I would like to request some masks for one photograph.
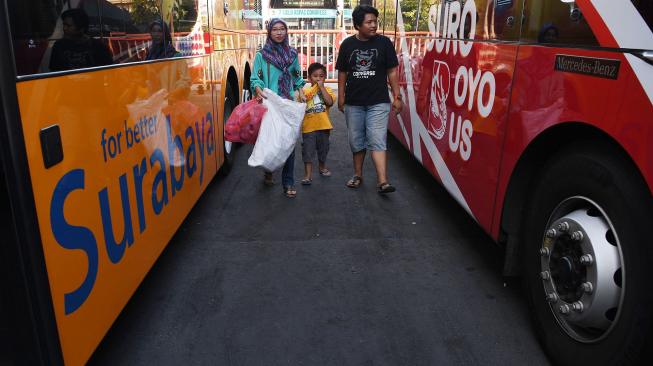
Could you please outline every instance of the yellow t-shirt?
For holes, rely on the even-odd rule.
[[[302,133],[308,133],[319,130],[329,130],[333,128],[328,115],[329,108],[325,104],[321,94],[317,85],[312,85],[304,89],[307,100],[306,114],[305,115],[302,126]],[[331,88],[325,87],[325,88],[333,100],[335,105],[336,98],[335,94]]]

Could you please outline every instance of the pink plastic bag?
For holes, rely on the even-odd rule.
[[[257,138],[263,116],[267,110],[265,106],[254,99],[237,106],[233,111],[226,123],[225,128],[225,140],[232,142],[238,142],[250,144],[254,144]]]

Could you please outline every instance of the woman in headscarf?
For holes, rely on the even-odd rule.
[[[256,55],[250,81],[252,91],[258,99],[265,98],[263,89],[268,88],[284,98],[293,99],[294,92],[298,90],[300,100],[305,101],[305,97],[302,89],[305,83],[303,78],[298,60],[298,52],[289,45],[287,24],[283,21],[277,18],[270,20],[267,29],[267,37],[266,44]],[[294,165],[295,155],[294,150],[286,161],[282,171],[282,184],[285,195],[290,198],[295,197],[297,192],[294,186]],[[264,184],[270,186],[274,184],[271,172],[265,172]]]
[[[171,34],[168,25],[164,22],[160,20],[156,20],[150,24],[149,31],[153,42],[147,51],[146,60],[151,60],[175,57],[182,55],[173,46]]]

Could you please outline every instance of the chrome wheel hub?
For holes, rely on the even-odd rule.
[[[557,321],[567,334],[578,341],[589,343],[598,341],[608,334],[617,320],[625,289],[625,268],[617,234],[608,216],[596,203],[585,197],[571,197],[558,205],[549,218],[540,250],[540,275],[545,293],[545,297]]]

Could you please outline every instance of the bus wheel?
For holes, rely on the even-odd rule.
[[[650,236],[647,232],[653,222],[651,194],[630,162],[620,156],[620,152],[587,147],[580,149],[576,146],[552,158],[545,166],[535,186],[522,233],[525,245],[523,253],[524,279],[536,329],[547,353],[557,363],[568,365],[577,364],[581,359],[584,364],[620,364],[636,361],[651,343],[653,298],[646,270],[653,262]]]
[[[223,120],[224,126],[222,127],[226,127],[226,123],[229,117],[232,113],[237,104],[236,96],[234,95],[233,90],[229,81],[226,85],[224,104]],[[232,167],[235,155],[236,144],[225,140],[223,142],[224,162],[220,170],[222,174],[228,174]]]

